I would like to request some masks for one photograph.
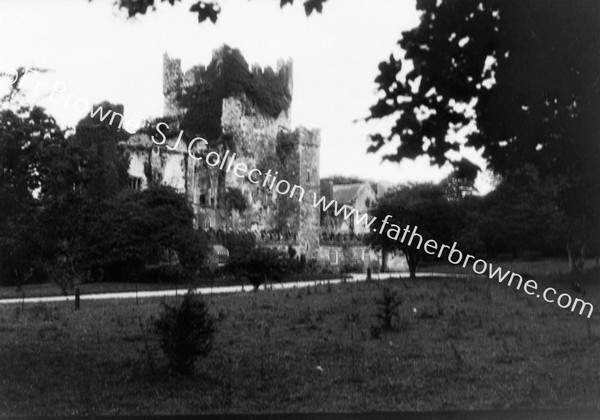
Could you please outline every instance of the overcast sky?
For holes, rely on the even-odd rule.
[[[47,107],[62,125],[73,126],[85,113],[77,111],[72,103],[66,105],[52,103],[48,96],[57,80],[64,83],[67,93],[91,103],[107,100],[124,104],[126,119],[141,120],[162,115],[162,57],[164,52],[182,59],[183,71],[196,64],[209,64],[212,50],[225,43],[240,50],[248,62],[274,66],[278,58],[292,58],[294,62],[294,87],[292,109],[293,124],[322,129],[321,176],[336,174],[357,176],[396,183],[411,181],[439,181],[450,169],[429,168],[426,158],[398,163],[381,163],[381,155],[366,154],[367,136],[377,128],[353,121],[365,116],[377,97],[374,81],[378,64],[396,49],[401,32],[417,25],[419,16],[413,0],[331,0],[325,4],[323,14],[306,17],[300,0],[296,6],[279,9],[278,0],[221,0],[222,11],[216,25],[209,22],[199,24],[195,14],[189,12],[189,0],[175,6],[159,5],[158,10],[132,20],[117,11],[110,0],[1,0],[0,5],[0,70],[6,71],[19,66],[33,66],[53,69],[52,74],[31,77],[28,87],[39,81],[45,83],[31,99]]]

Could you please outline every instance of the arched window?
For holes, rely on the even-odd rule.
[[[338,263],[338,254],[336,250],[334,249],[330,249],[329,253],[330,263],[332,265],[337,265]]]

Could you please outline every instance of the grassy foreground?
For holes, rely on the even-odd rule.
[[[74,311],[70,303],[0,306],[0,415],[167,414],[194,414],[210,412],[243,412],[427,410],[545,407],[600,407],[600,328],[597,313],[589,320],[485,279],[419,279],[325,286],[308,289],[215,296],[210,306],[218,320],[215,348],[209,358],[199,361],[195,377],[183,377],[169,374],[166,363],[148,327],[149,319],[160,312],[159,300],[82,302],[81,311]],[[388,285],[402,296],[401,317],[394,330],[373,338],[370,327],[377,323],[375,300]],[[587,299],[596,304],[599,291],[589,287]]]

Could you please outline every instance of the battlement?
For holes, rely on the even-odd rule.
[[[274,109],[284,110],[289,113],[289,106],[293,92],[293,59],[279,59],[275,69],[269,66],[262,67],[258,65],[249,66],[239,51],[224,45],[212,51],[212,58],[209,65],[196,65],[184,72],[182,71],[180,58],[170,58],[166,52],[163,56],[163,76],[164,116],[176,116],[183,115],[186,111],[177,101],[183,89],[198,85],[217,77],[231,78],[236,86],[236,90],[241,88],[246,94],[250,102],[254,102],[258,109],[274,118],[278,115],[279,111],[273,113]],[[239,91],[234,93],[230,92],[222,92],[222,99],[240,95]],[[252,98],[257,92],[257,96]]]

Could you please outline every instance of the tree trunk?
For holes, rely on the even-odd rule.
[[[418,266],[419,260],[419,252],[415,250],[409,249],[404,251],[407,262],[409,269],[410,278],[415,280],[416,276],[416,270]]]
[[[387,268],[388,252],[384,250],[382,250],[382,262],[380,270],[381,273],[383,273],[387,272]]]
[[[585,255],[585,251],[586,245],[575,245],[567,244],[566,248],[568,256],[569,267],[571,272],[583,272],[584,267]]]

